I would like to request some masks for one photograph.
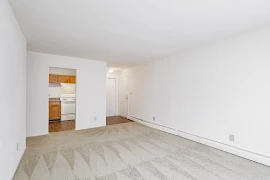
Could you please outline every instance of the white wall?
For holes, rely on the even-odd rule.
[[[69,75],[76,76],[76,70],[74,69],[61,68],[55,67],[50,67],[49,70],[49,74],[53,74],[64,75]]]
[[[60,85],[62,84],[56,83],[48,83],[49,85],[49,98],[60,98],[60,94],[76,94],[76,86],[75,88],[74,84],[67,84],[64,86]]]
[[[7,180],[11,180],[26,147],[26,40],[15,18],[7,0],[1,0],[0,3],[0,54],[0,82],[1,87],[0,89],[1,99],[0,103],[1,121],[0,142],[0,179]],[[17,151],[17,142],[20,148]]]
[[[34,136],[46,134],[48,133],[48,81],[49,67],[58,67],[76,69],[76,129],[83,129],[97,127],[106,125],[106,63],[104,62],[68,57],[46,54],[32,52],[28,52],[27,61],[27,136]],[[97,120],[94,122],[94,116],[97,116]]]
[[[129,89],[132,94],[129,100],[129,115],[152,123],[145,123],[152,126],[155,124],[162,125],[179,131],[172,130],[181,135],[189,138],[236,154],[262,163],[270,165],[270,147],[269,143],[270,131],[270,27],[219,42],[210,44],[181,54],[170,57],[142,66],[130,69],[124,71],[123,74],[129,76]],[[230,142],[228,137],[230,133],[235,135],[235,142]],[[155,121],[151,120],[153,116],[157,117]],[[157,128],[162,127],[154,125]]]

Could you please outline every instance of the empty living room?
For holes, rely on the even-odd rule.
[[[0,137],[0,180],[270,180],[270,0],[98,0],[0,0],[0,60],[1,96],[0,107],[2,115]]]

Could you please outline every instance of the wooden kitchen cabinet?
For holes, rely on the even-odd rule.
[[[69,83],[74,84],[76,83],[76,77],[74,76],[68,76],[69,80]]]
[[[49,74],[49,83],[57,83],[58,81],[58,75],[53,74]]]
[[[58,83],[69,83],[69,77],[65,75],[58,75]]]
[[[49,101],[49,120],[57,120],[61,119],[61,102],[59,101]]]
[[[62,75],[53,74],[49,74],[49,83],[65,83],[76,84],[76,76]]]

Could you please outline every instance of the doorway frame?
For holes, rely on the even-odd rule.
[[[49,80],[50,68],[54,68],[69,69],[76,70],[75,81],[76,81],[75,86],[76,84],[75,88],[76,86],[75,91],[76,98],[75,107],[75,129],[73,130],[76,130],[77,124],[77,85],[78,69],[76,68],[59,67],[53,66],[49,66],[48,69],[48,74],[47,78],[48,86],[47,85],[48,89],[47,92],[49,92],[49,83],[50,85]],[[48,113],[47,111],[47,121],[48,119],[47,127],[48,133],[46,134],[56,133],[54,132],[49,132],[49,109],[47,109]],[[49,99],[51,97],[48,97],[48,101]],[[47,106],[45,107],[48,107],[48,103]],[[48,102],[49,104],[49,101]]]

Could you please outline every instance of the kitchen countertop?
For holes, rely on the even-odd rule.
[[[55,102],[59,102],[60,100],[60,98],[49,98],[49,101],[53,102],[51,101]]]

